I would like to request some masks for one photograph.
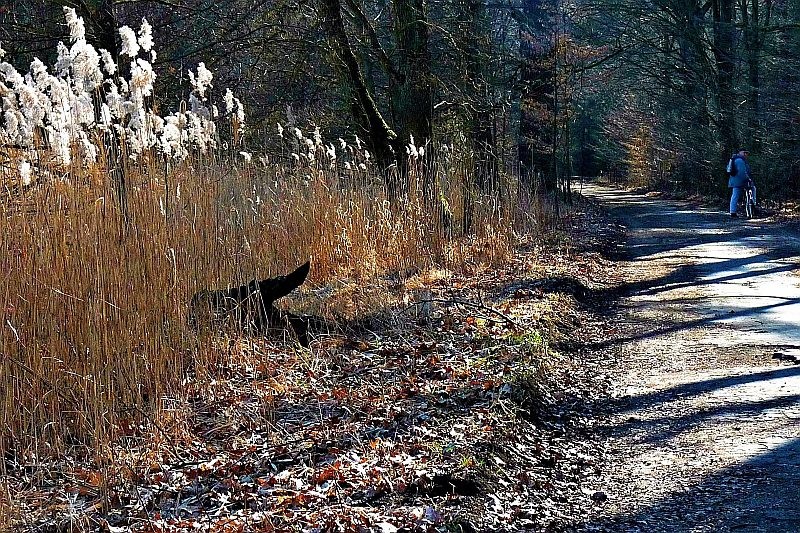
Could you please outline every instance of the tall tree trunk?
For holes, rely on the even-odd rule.
[[[473,170],[464,188],[464,205],[462,225],[465,233],[472,232],[474,205],[477,194],[494,194],[497,188],[496,167],[491,110],[491,102],[485,69],[488,52],[483,44],[489,42],[489,25],[486,0],[464,0],[460,6],[459,18],[464,32],[464,51],[466,76],[467,108],[467,123]]]
[[[405,147],[413,136],[416,145],[422,146],[432,138],[432,118],[433,108],[431,82],[428,22],[424,0],[393,0],[395,42],[397,51],[397,76],[391,80],[391,89],[392,112],[397,133],[395,145],[401,169],[404,169],[405,155]]]
[[[744,31],[744,38],[748,71],[748,108],[747,127],[744,138],[749,149],[758,150],[760,141],[759,127],[761,110],[761,57],[764,45],[764,35],[762,31],[762,27],[769,25],[772,12],[772,1],[766,1],[766,11],[762,13],[760,0],[751,0],[749,10],[746,1],[742,6],[742,20]]]
[[[714,29],[714,43],[713,50],[716,66],[716,98],[718,105],[718,120],[722,153],[720,159],[722,160],[738,148],[738,144],[735,125],[734,76],[733,35],[734,5],[732,0],[714,0],[713,7]]]
[[[707,53],[703,25],[706,12],[697,0],[689,2],[677,3],[674,8],[684,24],[678,27],[678,39],[682,61],[682,88],[681,101],[685,102],[685,107],[680,110],[680,126],[686,133],[681,151],[684,155],[678,165],[684,188],[706,191],[713,187],[713,179],[703,169],[699,163],[705,159],[707,147],[705,140],[709,126],[709,112],[707,98],[710,92],[706,82],[705,58]]]

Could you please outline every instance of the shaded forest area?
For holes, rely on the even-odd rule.
[[[229,87],[243,99],[249,122],[243,148],[286,156],[275,142],[276,123],[320,127],[329,139],[355,133],[365,140],[378,161],[387,167],[406,151],[412,135],[416,144],[462,141],[471,148],[475,186],[489,193],[503,173],[512,173],[539,190],[568,192],[572,176],[606,173],[634,184],[718,194],[725,189],[724,164],[731,152],[744,145],[752,152],[753,169],[766,198],[792,198],[800,194],[798,178],[800,111],[797,100],[800,2],[763,0],[652,1],[468,0],[324,0],[236,0],[224,3],[207,0],[51,0],[35,2],[11,1],[0,6],[0,40],[11,64],[26,65],[35,55],[50,65],[57,41],[69,38],[61,7],[73,7],[86,22],[89,43],[119,56],[119,37],[114,30],[124,24],[136,27],[144,16],[150,23],[159,46],[155,100],[173,106],[188,85],[187,70],[202,60],[215,74],[217,93]]]

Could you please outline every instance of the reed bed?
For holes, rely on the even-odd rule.
[[[491,196],[475,190],[470,181],[468,159],[453,153],[447,160],[416,160],[402,187],[389,195],[382,175],[369,168],[350,170],[332,162],[294,167],[286,162],[243,163],[221,158],[192,158],[172,170],[144,162],[127,170],[128,189],[125,213],[108,172],[99,165],[78,175],[76,168],[59,179],[53,172],[23,188],[7,179],[0,221],[0,292],[4,296],[0,308],[0,448],[20,460],[82,446],[92,453],[102,453],[103,445],[170,412],[186,399],[183,384],[188,376],[209,376],[226,352],[187,326],[188,301],[200,289],[235,286],[249,280],[283,274],[311,257],[313,270],[307,286],[314,288],[345,280],[368,285],[375,277],[436,267],[458,269],[467,264],[496,264],[511,255],[519,234],[535,223],[548,223],[546,210],[526,204],[513,179],[502,183]],[[473,231],[466,235],[460,225],[466,197],[473,206]]]

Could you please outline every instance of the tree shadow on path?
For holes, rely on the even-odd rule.
[[[777,303],[729,311],[723,315],[715,314],[711,316],[678,322],[655,328],[633,335],[612,338],[594,343],[590,343],[585,346],[591,350],[602,350],[617,345],[623,345],[635,341],[644,340],[685,330],[690,330],[725,320],[749,317],[756,317],[769,310],[791,305],[800,304],[800,298],[787,298]],[[778,327],[793,331],[797,329],[795,324],[786,324]],[[695,300],[705,300],[705,298],[699,298]]]
[[[665,532],[686,533],[702,531],[714,532],[793,533],[800,531],[800,439],[792,439],[743,463],[722,470],[706,478],[699,484],[669,493],[656,502],[633,513],[619,515],[607,520],[603,520],[583,525],[582,531],[633,532]]]
[[[679,385],[633,397],[624,397],[612,402],[611,411],[617,413],[625,413],[660,405],[679,399],[687,399],[726,388],[749,384],[756,382],[800,376],[800,365],[796,366],[784,367],[752,373],[708,379]]]
[[[611,400],[604,407],[612,421],[600,428],[616,451],[609,458],[623,466],[609,465],[621,477],[610,484],[611,513],[579,526],[579,531],[638,532],[800,532],[800,441],[797,430],[800,409],[799,366],[792,367],[719,369],[736,375],[707,377],[671,386],[631,382],[632,388],[646,389],[642,394]],[[601,193],[601,203],[610,209],[612,216],[624,221],[630,231],[625,255],[619,255],[641,277],[605,294],[612,301],[628,297],[613,305],[622,325],[606,337],[584,347],[590,351],[612,350],[663,336],[665,342],[640,346],[630,376],[648,375],[651,382],[669,379],[656,365],[677,358],[674,372],[680,372],[683,352],[705,357],[703,350],[713,351],[716,343],[687,347],[695,337],[675,335],[684,331],[704,329],[722,335],[730,335],[728,351],[754,346],[736,338],[764,329],[775,342],[796,343],[798,322],[789,309],[800,304],[796,282],[788,275],[799,267],[800,240],[794,227],[730,219],[721,213],[619,192]],[[712,352],[707,370],[716,373]],[[675,459],[671,464],[660,464],[661,457]],[[689,369],[678,382],[693,378]],[[710,328],[723,323],[725,329]]]

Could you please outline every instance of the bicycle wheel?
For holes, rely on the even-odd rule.
[[[747,190],[745,194],[745,213],[747,218],[753,218],[753,198],[751,190]]]

